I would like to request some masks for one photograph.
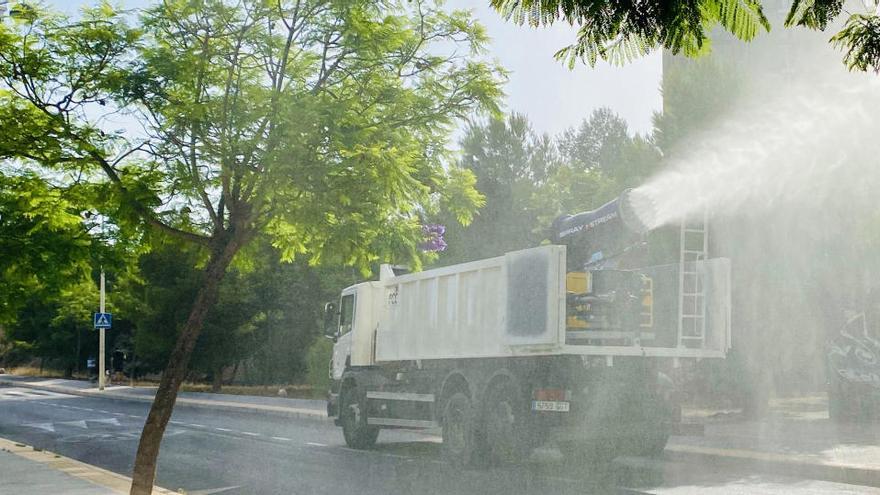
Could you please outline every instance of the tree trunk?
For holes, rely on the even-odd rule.
[[[154,482],[160,445],[167,425],[170,419],[180,386],[186,374],[190,358],[208,311],[215,305],[218,297],[220,284],[232,259],[240,247],[239,239],[233,238],[220,242],[212,251],[211,256],[204,272],[204,278],[184,328],[178,338],[167,365],[161,376],[161,380],[141,435],[134,466],[130,495],[151,495]]]
[[[232,385],[236,379],[239,368],[241,361],[236,359],[230,379],[226,382],[226,385]]]
[[[213,371],[211,392],[218,393],[222,391],[223,377],[223,373],[224,367],[218,365]]]

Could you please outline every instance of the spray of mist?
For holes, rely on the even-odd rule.
[[[664,171],[634,191],[633,203],[640,218],[651,228],[675,223],[686,217],[708,210],[713,217],[736,215],[758,215],[777,208],[811,210],[845,204],[852,209],[874,207],[880,187],[880,83],[876,77],[846,74],[835,78],[826,77],[821,81],[791,81],[764,94],[756,94],[729,116],[719,120],[718,125],[689,140],[683,148],[669,157],[671,161]]]
[[[774,65],[742,68],[751,84],[732,110],[718,116],[709,127],[688,137],[667,155],[665,168],[631,193],[631,204],[642,222],[649,228],[678,224],[681,220],[709,214],[710,256],[731,257],[733,302],[732,321],[733,348],[748,371],[743,380],[748,394],[758,397],[797,392],[805,387],[815,392],[823,390],[825,345],[843,323],[846,310],[864,308],[864,295],[880,282],[880,266],[878,226],[880,222],[880,115],[880,79],[874,74],[848,74],[834,52],[828,57],[825,45],[817,51],[805,51],[804,64],[784,78],[771,69]],[[774,63],[776,68],[788,62],[784,50],[776,48]],[[731,377],[742,373],[743,368],[734,368]]]

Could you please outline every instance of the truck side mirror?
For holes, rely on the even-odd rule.
[[[326,338],[336,339],[339,327],[338,318],[339,314],[337,310],[337,305],[333,302],[329,302],[325,304],[324,311],[324,326],[323,333]]]

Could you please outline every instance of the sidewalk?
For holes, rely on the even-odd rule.
[[[49,452],[35,449],[29,446],[0,438],[0,473],[15,473],[15,476],[4,476],[0,488],[0,495],[18,495],[30,493],[68,495],[105,495],[128,494],[131,483],[130,478],[65,457]],[[160,488],[154,488],[153,495],[170,495],[175,492]]]
[[[826,399],[819,397],[809,398],[773,401],[768,417],[759,421],[746,421],[731,415],[721,421],[714,421],[710,418],[701,418],[705,428],[703,436],[672,436],[666,450],[666,456],[673,459],[718,466],[735,464],[740,467],[807,478],[880,487],[880,424],[837,424],[828,419]]]
[[[259,413],[278,416],[323,421],[330,421],[326,414],[326,403],[322,400],[316,400],[235,395],[193,392],[180,392],[176,404],[180,406],[187,406],[246,413]],[[152,403],[156,391],[155,387],[133,387],[118,385],[107,386],[104,391],[99,391],[96,384],[86,381],[10,375],[0,375],[0,386],[4,384],[88,397],[100,397]]]

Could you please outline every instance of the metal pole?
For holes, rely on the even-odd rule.
[[[99,329],[99,374],[98,380],[99,386],[99,390],[104,390],[105,384],[105,330],[103,327]],[[100,280],[100,313],[105,313],[105,279],[103,267],[101,267]]]

